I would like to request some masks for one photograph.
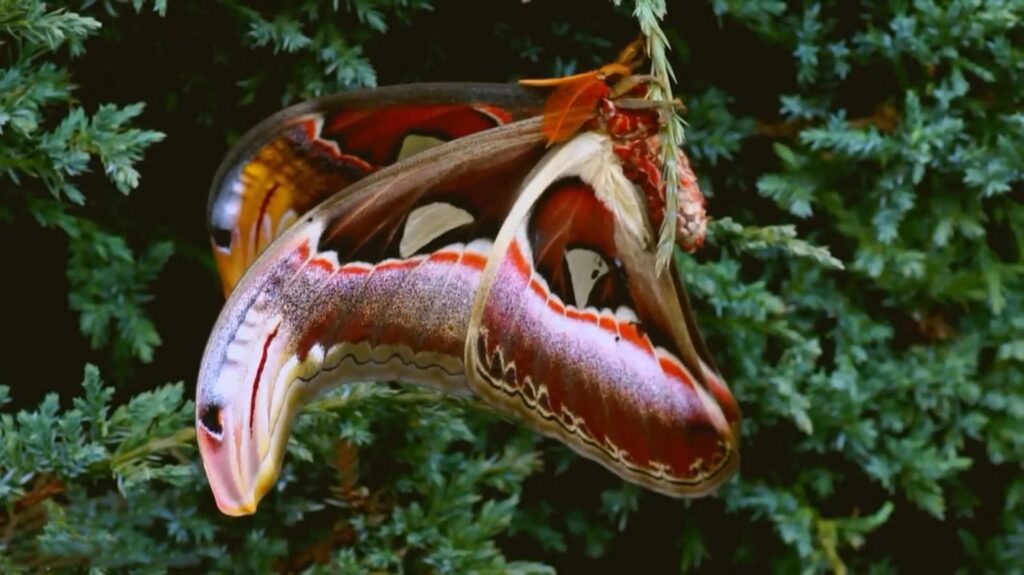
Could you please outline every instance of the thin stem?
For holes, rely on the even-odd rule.
[[[683,121],[674,108],[670,107],[667,121],[662,130],[662,163],[666,203],[665,214],[659,234],[657,249],[656,266],[659,273],[668,268],[674,251],[678,205],[678,194],[679,184],[677,159],[684,137]],[[646,49],[651,61],[651,74],[657,81],[650,84],[648,96],[655,101],[674,102],[671,85],[676,78],[666,54],[670,48],[668,40],[660,25],[667,13],[666,0],[636,0],[634,14],[647,41]]]
[[[195,427],[186,427],[169,436],[153,439],[138,447],[120,454],[115,455],[109,460],[112,467],[131,460],[147,456],[154,453],[180,446],[193,442],[195,435]]]

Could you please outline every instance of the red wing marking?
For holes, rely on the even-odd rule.
[[[486,114],[492,118],[497,122],[501,124],[506,124],[512,121],[512,115],[506,110],[497,106],[485,104],[476,104],[474,107],[480,112]]]
[[[627,341],[632,343],[638,347],[648,350],[652,355],[654,352],[652,345],[649,340],[641,335],[635,324],[628,322],[619,325],[619,334]]]
[[[531,265],[527,260],[522,252],[518,249],[518,244],[515,244],[516,249],[511,249],[508,256],[511,262],[519,273],[526,278],[530,278],[532,274],[532,269]]]
[[[327,271],[332,271],[336,268],[333,263],[321,257],[316,257],[309,261],[308,265],[321,268]]]
[[[422,256],[417,258],[415,258],[404,260],[387,260],[376,265],[376,269],[381,271],[394,270],[410,269],[420,265],[423,260]]]
[[[262,200],[257,219],[254,222],[255,233],[254,242],[254,249],[259,249],[259,239],[263,221],[266,214],[267,208],[272,198],[279,188],[280,184],[275,182],[267,191]]]
[[[555,313],[561,315],[567,315],[567,311],[565,307],[558,299],[554,298],[549,298],[547,302],[549,308]]]
[[[345,264],[341,269],[341,273],[346,274],[363,275],[371,273],[373,270],[373,266],[358,262]]]
[[[312,117],[304,119],[297,120],[297,124],[302,128],[306,135],[307,139],[311,141],[315,139],[319,132],[319,126],[320,122],[318,117]]]
[[[486,264],[486,256],[476,253],[466,252],[462,255],[461,262],[464,264],[470,266],[482,271]]]
[[[253,432],[254,416],[256,401],[262,375],[267,359],[269,347],[278,333],[279,326],[275,326],[274,330],[268,335],[263,345],[261,357],[255,377],[252,386],[252,390],[250,402],[249,425],[251,435]]]
[[[537,295],[542,297],[546,297],[547,293],[547,288],[536,278],[532,278],[530,281],[530,287]]]
[[[678,363],[667,357],[659,357],[659,363],[661,367],[665,372],[670,374],[687,386],[693,388],[694,384],[693,380],[686,370],[682,369]]]
[[[498,126],[511,120],[511,115],[495,107],[488,106],[481,109],[468,104],[423,104],[403,106],[391,106],[381,110],[345,110],[331,117],[321,136],[340,140],[343,149],[364,159],[374,165],[387,165],[393,161],[404,137],[410,134],[432,135],[444,140],[451,140]]]
[[[297,119],[291,124],[299,127],[304,133],[306,142],[318,148],[333,158],[341,161],[349,167],[354,168],[365,174],[372,172],[376,169],[374,165],[359,157],[345,152],[340,148],[336,142],[322,139],[322,119],[318,117]]]
[[[739,421],[741,416],[738,404],[734,396],[725,384],[712,369],[704,369],[705,377],[710,391],[718,403],[721,407],[726,418],[730,423]]]

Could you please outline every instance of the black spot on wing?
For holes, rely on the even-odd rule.
[[[202,408],[200,416],[200,424],[211,434],[218,437],[222,435],[223,431],[220,414],[221,414],[221,406],[211,403]]]
[[[216,227],[210,230],[211,241],[218,247],[225,249],[231,248],[230,247],[232,239],[232,230]]]

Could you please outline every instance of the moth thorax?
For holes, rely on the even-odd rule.
[[[665,217],[667,205],[660,130],[663,124],[662,116],[657,108],[627,108],[616,105],[614,100],[606,98],[599,101],[596,121],[599,129],[608,135],[612,142],[612,148],[622,164],[624,175],[642,191],[645,198],[648,218],[654,231],[660,230]],[[705,202],[687,158],[680,152],[676,160],[678,210],[676,220],[676,243],[686,251],[693,251],[702,245],[706,231]]]
[[[649,220],[655,232],[661,228],[667,208],[666,192],[667,188],[663,170],[663,159],[660,135],[654,134],[646,137],[618,141],[613,144],[613,150],[622,164],[624,175],[641,190],[644,196]],[[706,231],[705,200],[697,184],[696,178],[685,155],[680,152],[676,157],[678,211],[676,220],[676,243],[686,251],[693,251],[702,245]]]
[[[623,108],[615,104],[614,100],[605,98],[599,103],[597,116],[600,127],[612,140],[618,143],[627,143],[632,141],[645,139],[659,133],[663,124],[660,112],[655,108]]]

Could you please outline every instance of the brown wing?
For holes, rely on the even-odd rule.
[[[243,137],[224,160],[214,180],[209,201],[208,218],[211,242],[226,295],[262,250],[301,216],[330,196],[371,173],[432,146],[537,114],[543,105],[542,94],[520,86],[500,84],[468,84],[463,83],[397,86],[344,93],[293,106],[267,119]]]
[[[539,118],[511,124],[439,146],[373,174],[325,201],[277,239],[255,262],[230,297],[212,333],[204,355],[197,392],[197,432],[206,470],[220,509],[229,514],[249,514],[277,476],[292,419],[306,399],[323,389],[352,381],[402,380],[460,393],[467,393],[462,360],[471,306],[491,245],[526,176],[545,151]]]

